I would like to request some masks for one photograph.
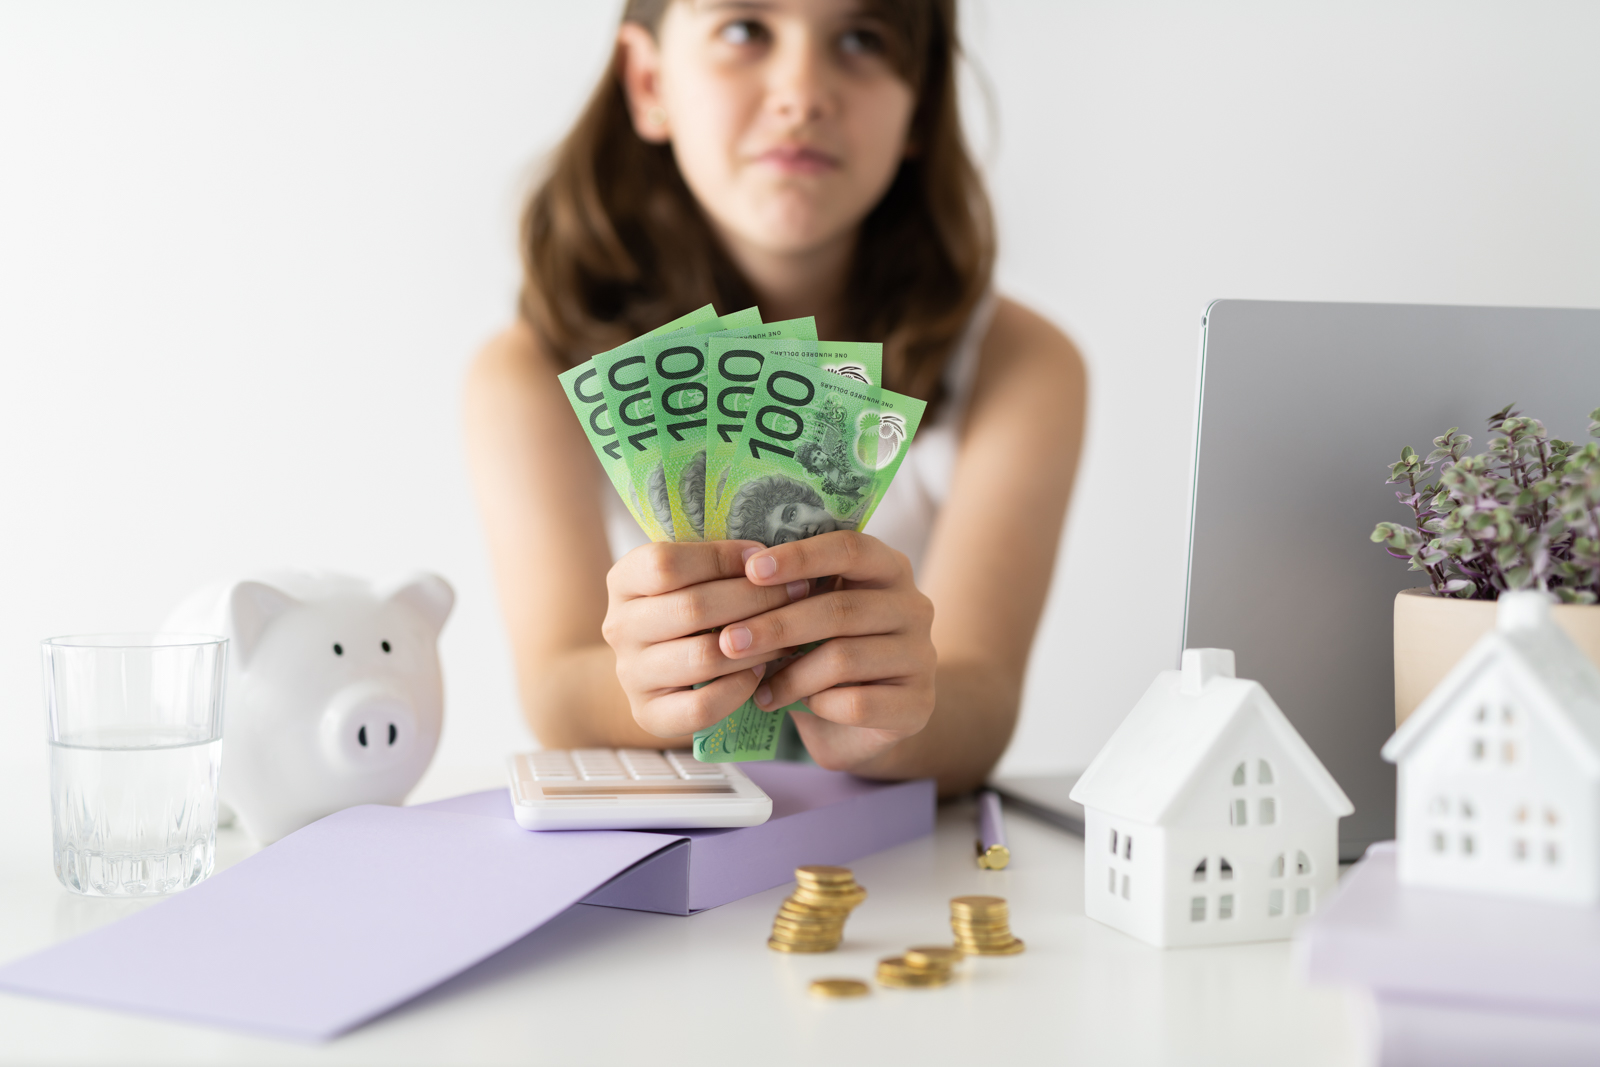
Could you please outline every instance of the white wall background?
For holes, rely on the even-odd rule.
[[[496,783],[502,752],[526,742],[460,445],[458,389],[470,353],[509,317],[515,285],[514,218],[533,163],[564,131],[604,65],[618,4],[541,0],[232,0],[225,2],[0,0],[0,772],[8,801],[43,811],[44,757],[36,640],[52,633],[151,627],[191,586],[263,565],[307,565],[375,575],[426,566],[450,577],[461,599],[443,640],[450,712],[429,793]],[[1183,593],[1188,453],[1199,313],[1215,297],[1595,306],[1600,303],[1600,7],[1589,3],[1342,0],[1338,3],[965,0],[969,48],[993,85],[999,130],[978,128],[1003,226],[1002,286],[1064,325],[1087,353],[1094,392],[1089,447],[1008,768],[1036,771],[1084,764],[1154,673],[1175,659]]]

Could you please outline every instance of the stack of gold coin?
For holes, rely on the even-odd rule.
[[[964,896],[951,899],[951,924],[958,948],[967,955],[1004,955],[1020,953],[1024,947],[1023,942],[1012,935],[1009,925],[1009,911],[1006,899],[992,896]]]
[[[886,958],[879,961],[876,976],[879,983],[891,988],[931,988],[943,986],[952,980],[954,964],[961,959],[961,952],[945,946],[927,946],[908,949],[903,956]]]
[[[826,952],[837,948],[841,941],[845,923],[852,909],[866,898],[866,890],[857,884],[849,868],[826,866],[804,866],[796,869],[797,889],[782,904],[774,921],[769,947],[783,952]]]

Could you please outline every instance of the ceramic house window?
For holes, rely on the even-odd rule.
[[[1524,716],[1515,704],[1507,701],[1497,702],[1484,701],[1478,704],[1472,714],[1468,736],[1468,760],[1471,765],[1487,769],[1498,767],[1511,767],[1518,764],[1523,752],[1522,737]]]
[[[1314,898],[1311,886],[1295,886],[1291,883],[1292,888],[1273,888],[1269,891],[1268,910],[1269,918],[1284,915],[1285,900],[1293,899],[1294,915],[1305,915],[1310,912]],[[1274,880],[1289,878],[1297,880],[1308,879],[1314,874],[1313,863],[1309,854],[1303,850],[1295,850],[1291,867],[1288,853],[1281,853],[1274,857],[1269,866],[1269,877]]]
[[[1192,870],[1191,878],[1194,883],[1208,882],[1213,868],[1219,881],[1232,881],[1234,876],[1233,867],[1225,857],[1217,857],[1214,869],[1210,857],[1203,857]],[[1217,897],[1215,917],[1218,921],[1232,919],[1234,912],[1234,894],[1226,893]],[[1190,922],[1205,922],[1209,897],[1193,896],[1190,900]]]
[[[1267,826],[1274,825],[1279,821],[1275,795],[1256,795],[1255,816],[1258,825]],[[1240,828],[1249,825],[1251,805],[1249,796],[1236,796],[1231,799],[1229,811],[1229,824]],[[1257,759],[1254,784],[1259,788],[1276,785],[1275,775],[1271,764],[1266,759]],[[1231,776],[1231,784],[1236,790],[1244,787],[1248,784],[1247,773],[1249,764],[1247,760],[1235,766]]]
[[[1513,811],[1513,835],[1511,849],[1512,859],[1518,863],[1534,860],[1548,867],[1558,866],[1563,860],[1562,821],[1559,811],[1551,805],[1520,804]]]

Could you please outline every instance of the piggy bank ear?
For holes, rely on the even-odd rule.
[[[389,602],[403,605],[416,612],[429,623],[436,634],[441,630],[453,608],[455,597],[452,587],[442,578],[436,575],[424,573],[407,578],[384,597]]]
[[[229,613],[234,637],[232,653],[241,667],[249,662],[269,624],[286,610],[299,602],[280,590],[261,582],[246,580],[234,585],[229,596]]]

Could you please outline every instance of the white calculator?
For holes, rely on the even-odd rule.
[[[510,760],[510,791],[517,823],[528,830],[661,829],[738,827],[762,824],[771,816],[772,800],[733,763],[699,763],[688,751],[631,749],[542,750],[514,755]]]

